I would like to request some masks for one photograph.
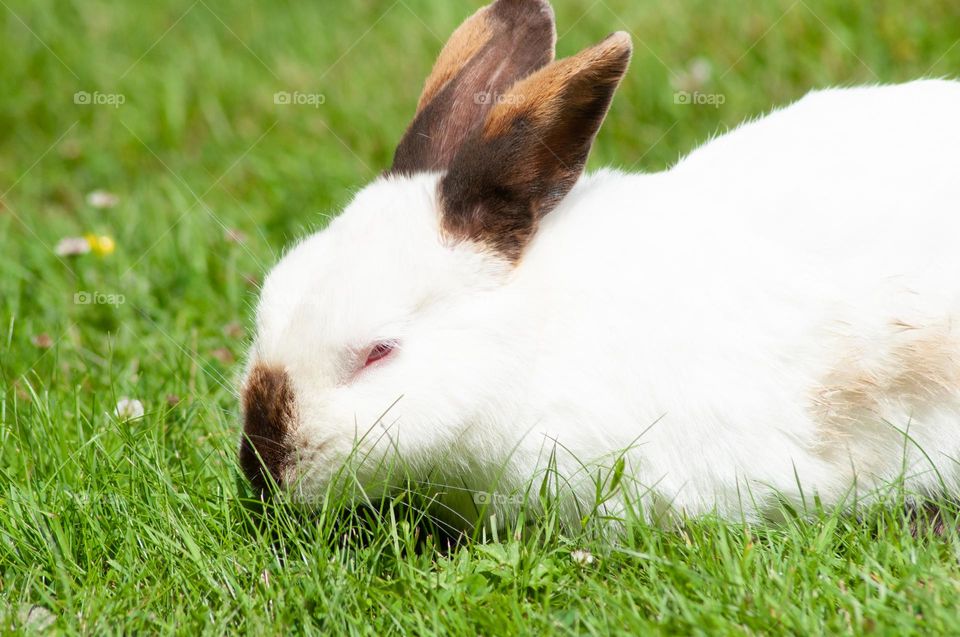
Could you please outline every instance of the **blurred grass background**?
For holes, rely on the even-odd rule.
[[[364,607],[363,590],[338,597],[317,568],[305,567],[277,586],[307,586],[298,593],[239,591],[276,565],[276,554],[246,545],[246,536],[232,528],[238,411],[233,389],[259,279],[289,241],[321,224],[388,164],[442,41],[480,3],[439,0],[356,1],[0,0],[0,518],[0,582],[9,626],[22,604],[42,604],[73,629],[96,633],[121,616],[138,629],[164,630],[178,626],[271,627],[296,618],[300,608],[363,614],[377,630],[391,627],[389,608],[409,595],[451,613],[466,597],[440,597],[414,577],[409,590]],[[960,71],[960,12],[952,0],[848,2],[840,0],[755,0],[748,2],[600,0],[556,0],[560,56],[570,55],[617,29],[634,34],[635,59],[595,147],[590,165],[660,170],[714,134],[820,87],[902,81],[923,76],[956,77]],[[686,567],[664,573],[662,583],[619,575],[614,567],[592,580],[562,571],[575,612],[550,607],[556,587],[469,589],[476,554],[440,567],[417,563],[414,568],[464,574],[470,604],[500,619],[485,627],[533,625],[589,632],[635,617],[638,627],[777,629],[864,629],[864,607],[893,622],[913,617],[898,606],[903,597],[882,597],[838,561],[829,577],[852,582],[842,595],[812,601],[818,578],[802,579],[796,600],[782,579],[765,580],[762,570],[781,559],[772,548],[745,580],[720,559],[710,582],[691,577]],[[925,572],[943,571],[943,589],[930,585],[921,602],[928,617],[950,616],[938,602],[951,593],[956,569],[932,554],[924,572],[916,563],[889,582],[890,590],[916,595]],[[109,256],[56,257],[54,250],[60,239],[89,233],[111,236],[117,249]],[[110,415],[120,395],[142,399],[148,416],[122,424]],[[748,540],[709,526],[702,551],[743,549]],[[721,107],[676,104],[673,96],[682,88],[724,97]],[[124,295],[120,306],[76,304],[73,295],[83,291]],[[318,106],[275,104],[280,91],[324,96]],[[123,97],[121,106],[74,103],[77,92]],[[97,189],[117,194],[120,203],[108,210],[90,205],[86,196]],[[366,589],[384,582],[370,562],[350,581]],[[775,623],[758,600],[777,594],[788,611]],[[720,600],[738,587],[750,589],[751,609]],[[621,600],[606,616],[588,601],[597,594]],[[875,557],[867,536],[852,532],[853,552]],[[415,618],[424,630],[442,620],[424,609]],[[808,559],[804,545],[804,530],[790,559]],[[567,553],[561,543],[548,546],[545,561]],[[827,615],[826,605],[840,605],[848,615]],[[461,618],[465,633],[485,625]],[[682,542],[674,547],[681,562],[689,557]]]

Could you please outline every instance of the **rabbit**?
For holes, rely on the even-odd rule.
[[[584,175],[586,159],[632,56],[631,38],[621,31],[567,59],[554,60],[556,33],[552,8],[546,0],[496,0],[462,23],[441,51],[389,170],[368,184],[329,225],[291,248],[264,280],[241,390],[243,426],[239,463],[256,488],[274,487],[296,502],[317,505],[346,471],[356,487],[352,497],[379,497],[411,480],[435,488],[438,502],[465,526],[476,523],[487,505],[503,520],[515,518],[548,474],[558,476],[555,492],[571,512],[597,498],[597,475],[619,473],[619,486],[603,501],[604,509],[762,520],[784,502],[839,507],[876,496],[897,480],[919,494],[956,495],[960,484],[960,182],[960,82],[941,80],[820,91],[708,141],[662,173],[633,174],[607,169]]]

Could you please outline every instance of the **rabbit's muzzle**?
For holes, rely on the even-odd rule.
[[[288,439],[295,423],[296,405],[292,384],[286,370],[257,363],[252,369],[243,390],[244,433],[240,448],[240,465],[255,489],[265,492],[272,484],[281,485],[291,459],[291,451]]]

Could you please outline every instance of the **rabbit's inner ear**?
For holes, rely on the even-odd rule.
[[[397,148],[391,172],[405,174],[446,169],[458,149],[472,130],[481,124],[492,107],[515,82],[553,61],[556,36],[553,12],[548,0],[498,0],[476,13],[458,28],[442,50],[420,98],[415,118]]]
[[[501,98],[488,115],[483,125],[474,130],[455,157],[440,184],[443,230],[453,239],[480,242],[515,263],[535,231],[539,219],[552,210],[565,197],[581,175],[594,139],[609,108],[614,93],[628,66],[632,50],[629,35],[620,32],[570,58],[555,62],[517,83]]]

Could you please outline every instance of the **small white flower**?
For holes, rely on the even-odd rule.
[[[700,57],[693,60],[689,66],[688,73],[691,80],[702,86],[706,84],[711,80],[713,71],[711,62],[705,58]]]
[[[44,607],[37,605],[24,604],[20,606],[18,618],[23,627],[27,629],[31,632],[35,631],[40,632],[44,631],[51,627],[56,620],[56,616],[49,610]]]
[[[60,257],[81,255],[89,253],[91,249],[90,242],[84,237],[67,237],[60,240],[54,250],[55,254]]]
[[[115,413],[118,418],[124,421],[137,419],[143,417],[145,412],[143,405],[139,400],[126,397],[122,397],[117,404]]]
[[[595,560],[594,556],[589,551],[582,549],[576,549],[571,554],[571,559],[579,566],[584,567],[593,564]]]
[[[696,92],[702,90],[711,80],[713,73],[712,65],[708,59],[700,57],[692,60],[688,67],[678,74],[674,74],[671,83],[674,89],[679,91]]]
[[[119,197],[112,193],[102,190],[94,190],[87,195],[86,202],[92,207],[100,209],[113,208],[119,203]]]

